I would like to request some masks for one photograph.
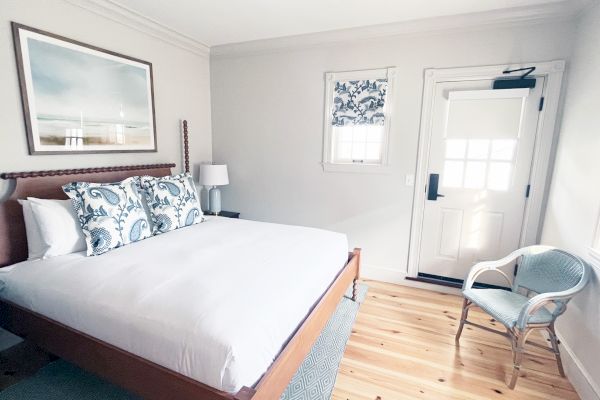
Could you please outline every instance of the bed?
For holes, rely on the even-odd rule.
[[[15,180],[14,190],[8,201],[0,205],[0,271],[0,324],[10,331],[34,342],[53,353],[148,399],[277,399],[285,389],[348,287],[358,279],[360,250],[347,254],[347,242],[344,235],[322,230],[209,216],[206,222],[145,240],[97,257],[89,257],[76,253],[44,260],[27,261],[26,239],[21,211],[16,199],[29,196],[43,198],[66,198],[59,186],[72,180],[110,182],[137,175],[169,175],[174,164],[155,165],[1,174],[0,178]]]

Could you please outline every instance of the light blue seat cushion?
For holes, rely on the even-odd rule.
[[[499,322],[509,328],[514,327],[516,323],[521,310],[529,300],[527,297],[510,291],[499,289],[467,289],[463,291],[463,295],[482,309]],[[529,318],[529,323],[549,323],[552,319],[552,315],[547,309],[542,307],[534,314]]]

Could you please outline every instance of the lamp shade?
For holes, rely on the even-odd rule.
[[[200,167],[200,173],[199,184],[206,186],[212,186],[227,185],[229,182],[227,169],[227,165],[201,164]]]

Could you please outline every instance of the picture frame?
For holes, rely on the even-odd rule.
[[[152,63],[145,61],[14,22],[11,22],[28,146],[30,155],[153,152],[157,152],[157,142]]]

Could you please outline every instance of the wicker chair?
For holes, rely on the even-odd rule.
[[[513,355],[513,370],[509,388],[514,389],[519,376],[525,343],[551,351],[555,354],[560,374],[565,376],[559,352],[558,343],[554,327],[555,321],[566,309],[567,304],[572,297],[583,289],[589,280],[590,272],[589,266],[580,258],[561,250],[546,246],[530,246],[516,251],[501,260],[481,262],[472,267],[464,283],[462,292],[464,297],[461,319],[456,338],[458,344],[465,323],[491,332],[500,334],[510,339]],[[494,289],[474,289],[473,285],[478,276],[485,271],[493,271],[501,273],[506,279],[512,290]],[[476,305],[506,327],[506,333],[467,321],[469,309]],[[544,329],[548,331],[552,347],[548,348],[526,340],[528,336],[534,329]],[[518,269],[513,283],[504,271],[498,269],[512,262],[519,258]]]

